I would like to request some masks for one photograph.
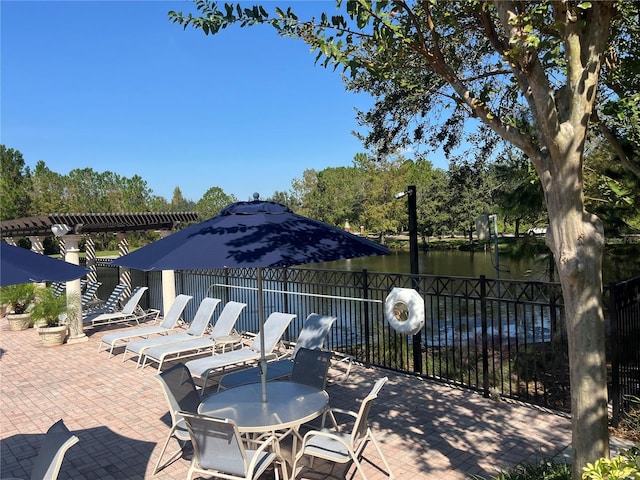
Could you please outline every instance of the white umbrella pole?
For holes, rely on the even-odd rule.
[[[262,276],[262,268],[258,266],[257,271],[258,307],[260,344],[261,346],[260,370],[262,393],[262,402],[267,402],[267,387],[266,382],[267,364],[264,349],[265,342],[264,333],[264,304],[263,299]]]

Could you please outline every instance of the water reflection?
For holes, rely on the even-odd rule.
[[[535,281],[558,281],[558,274],[550,275],[550,265],[552,261],[550,255],[531,255],[517,258],[507,255],[499,255],[499,266],[495,265],[495,255],[490,252],[468,252],[456,250],[448,251],[420,251],[419,256],[419,268],[421,274],[448,276],[477,277],[484,275],[489,278],[494,278]],[[307,268],[327,268],[339,270],[358,271],[366,269],[372,272],[410,273],[409,253],[396,251],[387,256],[370,257],[308,265]],[[603,264],[603,279],[605,283],[625,280],[640,275],[640,259],[638,255],[622,256],[605,253]]]

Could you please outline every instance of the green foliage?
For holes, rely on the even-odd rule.
[[[29,168],[25,164],[22,154],[18,151],[0,144],[0,220],[5,220],[27,216],[30,209],[30,197],[31,181]]]
[[[571,477],[571,470],[570,466],[564,463],[550,461],[546,461],[539,464],[527,465],[525,464],[519,465],[507,472],[498,475],[492,480],[569,480]]]
[[[540,182],[531,164],[524,155],[506,151],[504,156],[500,156],[497,162],[490,167],[491,174],[495,176],[496,187],[491,193],[492,199],[498,207],[499,213],[508,221],[530,225],[538,223],[546,223],[546,213],[544,207],[544,196]]]
[[[637,446],[627,450],[621,450],[618,456],[611,458],[601,458],[592,463],[587,464],[582,475],[582,480],[622,480],[627,479],[636,480],[640,480],[640,450]]]
[[[48,287],[37,288],[36,293],[36,300],[31,311],[31,322],[35,324],[40,321],[44,322],[47,326],[55,326],[59,324],[59,316],[67,312],[67,300],[66,295],[56,296],[52,288]]]
[[[88,213],[113,212],[167,211],[167,208],[153,208],[152,203],[151,191],[144,180],[138,174],[128,179],[110,171],[97,172],[90,168],[74,169],[65,176],[52,171],[47,167],[44,161],[37,161],[32,177],[31,205],[32,203],[31,215],[39,215],[53,213]]]
[[[186,199],[183,195],[180,188],[176,187],[174,190],[172,199],[170,203],[170,211],[175,212],[182,212],[193,211],[197,205],[191,200]]]
[[[207,190],[201,199],[196,203],[195,210],[198,214],[201,220],[205,220],[217,215],[218,215],[223,208],[232,203],[237,201],[234,195],[226,195],[220,187],[212,187]]]
[[[17,314],[24,314],[33,302],[35,298],[35,284],[31,283],[26,283],[24,284],[10,285],[4,286],[0,288],[0,303],[10,305],[10,312]]]
[[[550,461],[545,461],[538,464],[522,464],[515,467],[492,478],[492,480],[570,480],[571,476],[571,467],[565,463]]]

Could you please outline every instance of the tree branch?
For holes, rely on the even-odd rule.
[[[600,120],[597,109],[594,108],[591,115],[592,120],[597,124],[599,130],[614,150],[622,165],[638,178],[640,178],[640,165],[633,161],[631,157],[625,152],[619,140],[613,132],[609,129],[605,123]]]

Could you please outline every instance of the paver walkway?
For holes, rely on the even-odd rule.
[[[51,348],[40,347],[37,334],[33,329],[17,332],[9,331],[6,319],[0,321],[0,404],[1,475],[27,478],[31,468],[30,462],[49,425],[62,418],[81,440],[67,452],[59,479],[148,479],[168,431],[170,419],[160,385],[154,380],[155,368],[135,369],[135,358],[121,362],[122,354],[108,359],[108,352],[97,353],[99,339],[108,329],[89,330],[87,342]],[[471,392],[392,372],[355,366],[348,382],[328,388],[333,406],[358,410],[358,400],[364,397],[376,379],[386,375],[390,379],[375,402],[369,418],[397,479],[418,479],[457,480],[475,475],[487,477],[510,465],[550,458],[560,454],[570,443],[570,421],[565,416],[519,404],[490,400]],[[330,469],[330,464],[316,460],[313,471],[305,470],[303,477],[308,479],[345,478],[345,467]],[[369,445],[364,454],[371,461],[363,463],[370,480],[386,478],[373,445]],[[186,478],[188,458],[178,460],[154,477],[160,480]],[[346,478],[351,478],[355,469],[351,467]]]

